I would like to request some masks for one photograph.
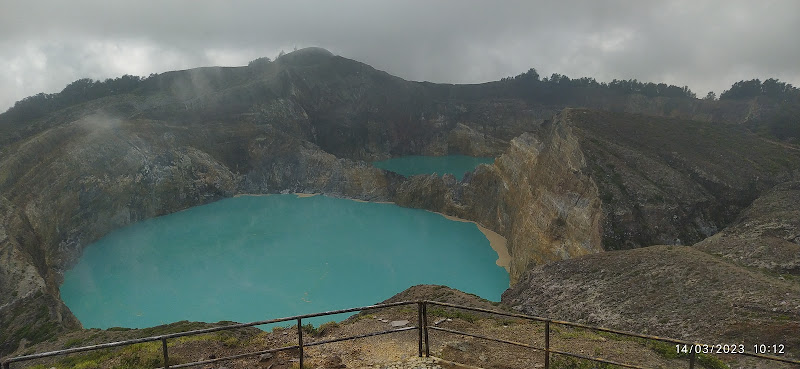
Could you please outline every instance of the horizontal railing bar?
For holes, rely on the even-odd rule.
[[[619,334],[641,338],[670,342],[689,345],[694,345],[697,343],[675,339],[641,334],[602,327],[582,324],[550,319],[541,317],[512,313],[498,311],[480,308],[463,306],[440,302],[426,300],[426,302],[431,304],[481,312],[526,319],[552,323],[576,327],[590,329],[612,333]]]
[[[535,316],[492,310],[480,308],[463,306],[459,305],[441,302],[428,300],[423,301],[430,304],[450,307],[469,310],[477,311],[481,312],[494,314],[531,320],[541,321],[542,322],[551,321],[551,319]]]
[[[446,332],[456,334],[478,338],[482,339],[514,345],[524,347],[541,351],[544,351],[544,348],[534,346],[523,343],[496,338],[474,334],[465,332],[447,329],[445,328],[429,326],[428,329],[433,330]]]
[[[136,344],[157,341],[161,339],[160,335],[159,337],[149,337],[101,344],[68,349],[21,356],[10,358],[3,363],[11,363],[31,360],[53,356],[60,355],[65,355],[73,353],[96,350],[100,349],[131,345]]]
[[[641,334],[609,328],[589,325],[556,320],[551,320],[552,323],[575,327],[594,330],[623,335],[646,339],[689,345],[701,345],[698,343],[670,338],[651,335]]]
[[[338,314],[405,305],[416,304],[418,301],[402,301],[391,303],[370,305],[366,306],[316,313],[246,323],[242,323],[210,328],[161,335],[123,341],[81,347],[47,352],[29,355],[14,357],[3,362],[6,363],[11,363],[43,358],[52,356],[63,355],[80,352],[91,351],[99,349],[116,347],[161,340],[192,335],[202,334],[234,329],[282,322],[292,320]]]
[[[518,342],[505,340],[496,338],[459,331],[436,327],[427,327],[429,329],[467,336],[498,342],[519,346],[533,349],[541,351],[544,351],[544,348],[534,346]],[[641,369],[646,369],[634,365],[619,363],[599,358],[594,358],[582,356],[581,355],[564,353],[556,350],[550,349],[550,352],[567,355],[589,360],[607,363],[630,368]]]
[[[298,344],[297,345],[290,346],[274,349],[272,349],[255,352],[240,354],[220,358],[210,359],[202,361],[187,363],[175,365],[170,365],[170,368],[179,368],[188,367],[212,363],[221,361],[232,360],[246,357],[259,355],[276,352],[285,351],[299,348]],[[157,369],[164,369],[161,367]]]
[[[419,302],[415,301],[401,301],[392,303],[378,304],[365,306],[324,312],[307,314],[288,318],[293,320],[299,318],[303,319],[316,317],[320,316],[340,314],[344,313],[375,309],[392,307],[396,306],[416,304]]]
[[[357,339],[364,338],[386,334],[408,331],[418,329],[415,325],[411,327],[406,327],[402,328],[369,333],[358,335],[346,337],[314,342],[310,343],[304,343],[303,347],[308,347],[337,342]]]
[[[299,348],[299,345],[290,346],[276,349],[265,350],[256,352],[240,354],[231,356],[195,362],[176,365],[170,365],[170,368],[180,368],[206,364],[222,361],[236,359],[250,356],[263,355],[261,354],[290,350]],[[330,343],[363,338],[380,335],[419,329],[415,326],[398,329],[375,332],[359,335],[310,343],[302,345],[305,347],[315,346]]]
[[[628,368],[641,369],[647,369],[647,368],[634,365],[630,364],[626,364],[604,359],[591,357],[578,354],[564,352],[558,350],[550,349],[550,352],[553,353],[582,359],[587,360],[609,364],[620,366]]]

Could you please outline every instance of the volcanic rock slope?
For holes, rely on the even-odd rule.
[[[607,252],[528,267],[517,283],[504,293],[502,300],[506,305],[526,313],[708,343],[725,342],[756,344],[768,342],[785,345],[794,356],[800,355],[800,281],[797,270],[800,247],[798,232],[800,188],[796,182],[798,163],[797,149],[764,140],[736,125],[579,110],[571,110],[560,114],[568,118],[580,141],[601,200],[603,244]]]
[[[762,192],[797,175],[798,154],[795,148],[762,139],[738,125],[753,107],[685,99],[645,98],[639,95],[609,96],[580,90],[564,101],[538,101],[509,94],[503,81],[472,86],[409,82],[357,62],[314,48],[292,52],[273,62],[261,60],[239,68],[203,68],[165,73],[143,80],[135,89],[73,104],[28,120],[12,120],[8,112],[0,117],[0,354],[12,351],[22,343],[36,342],[81,325],[58,298],[62,272],[74,264],[85,246],[123,225],[243,193],[316,192],[357,199],[390,201],[474,220],[508,238],[513,285],[530,286],[519,282],[531,266],[611,249],[632,248],[661,243],[692,244],[723,229]],[[417,176],[408,178],[372,167],[368,161],[410,154],[425,155],[461,154],[499,157],[493,165],[482,165],[459,182],[451,176]],[[608,110],[573,109],[569,106]]]
[[[797,199],[800,194],[800,182],[788,182],[776,186],[761,196],[734,222],[722,231],[690,247],[665,245],[613,251],[566,260],[530,268],[517,284],[503,294],[503,302],[516,309],[528,313],[666,336],[690,339],[710,344],[715,342],[744,343],[749,347],[755,344],[784,344],[787,353],[800,356],[800,279],[797,266],[800,247],[796,242],[798,231]]]

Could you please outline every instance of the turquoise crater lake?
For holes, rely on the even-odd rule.
[[[213,322],[224,320],[246,322],[377,303],[413,285],[420,284],[442,284],[497,301],[510,282],[505,270],[495,264],[498,256],[475,224],[449,220],[439,214],[382,203],[368,203],[322,196],[271,195],[236,197],[141,222],[116,231],[87,247],[77,265],[65,274],[60,296],[86,328],[130,327],[140,328],[184,320]]]
[[[450,155],[448,156],[406,156],[394,158],[382,161],[378,161],[371,163],[375,167],[391,171],[407,176],[436,173],[440,175],[447,174],[453,174],[459,182],[463,178],[464,174],[473,170],[480,164],[492,164],[495,158],[487,157],[475,157],[459,155]]]

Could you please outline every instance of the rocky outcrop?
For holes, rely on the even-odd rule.
[[[11,352],[19,345],[38,342],[50,338],[63,331],[80,327],[79,322],[53,292],[54,287],[46,278],[48,271],[43,250],[37,248],[36,242],[37,237],[24,215],[16,211],[5,198],[0,198],[0,328],[3,338],[0,342],[0,352]]]
[[[508,154],[499,158],[496,163],[504,186],[508,191],[504,193],[503,200],[509,210],[508,248],[512,259],[510,271],[512,281],[516,282],[530,264],[540,264],[602,251],[601,235],[602,231],[600,227],[602,218],[601,205],[596,185],[588,173],[585,158],[566,118],[563,114],[554,118],[552,126],[547,128],[541,142],[529,135],[523,135],[512,146]]]
[[[509,149],[490,166],[482,166],[458,183],[451,177],[415,176],[400,185],[394,198],[399,205],[429,209],[476,221],[506,237],[511,260],[510,270],[511,280],[513,285],[530,264],[539,264],[601,251],[601,206],[597,188],[587,171],[586,161],[566,115],[562,114],[541,129],[540,135],[526,133],[512,140]]]
[[[454,129],[449,132],[447,139],[447,146],[449,153],[478,157],[483,156],[499,156],[504,150],[508,146],[508,142],[498,138],[484,134],[460,122]]]
[[[581,110],[569,110],[569,115],[592,177],[597,185],[603,205],[603,243],[606,249],[624,249],[660,244],[677,244],[690,245],[716,233],[728,224],[761,193],[776,184],[797,177],[800,166],[800,153],[755,135],[740,126],[723,123],[702,122],[640,115]]]
[[[800,207],[800,182],[787,182],[776,186],[756,200],[740,214],[736,221],[718,233],[694,245],[698,249],[711,254],[719,256],[739,265],[768,270],[773,273],[787,273],[800,276]]]
[[[796,283],[775,278],[736,265],[688,246],[653,246],[638,249],[607,252],[533,267],[520,279],[519,283],[503,294],[502,301],[517,310],[528,314],[677,338],[693,340],[709,344],[721,341],[741,342],[751,344],[765,338],[785,343],[786,347],[798,347],[800,340],[795,333],[800,326],[800,286]]]

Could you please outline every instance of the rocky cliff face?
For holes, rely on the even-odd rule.
[[[780,144],[762,139],[740,126],[723,123],[702,122],[648,116],[574,110],[570,116],[583,151],[587,158],[592,178],[596,181],[603,204],[603,243],[607,249],[631,248],[657,244],[692,244],[716,233],[729,223],[761,193],[775,184],[797,176],[800,165],[800,156],[796,150],[789,150]]]
[[[394,198],[399,205],[429,209],[476,221],[506,237],[511,260],[510,272],[513,285],[530,264],[538,264],[601,251],[601,206],[596,185],[588,175],[585,159],[567,117],[561,113],[550,123],[541,128],[541,133],[537,135],[526,133],[512,140],[507,151],[490,166],[482,166],[458,184],[450,177],[416,176],[400,185]]]
[[[754,201],[751,206],[744,210],[733,223],[720,232],[694,245],[694,247],[705,252],[722,257],[732,262],[740,265],[769,271],[773,273],[800,275],[800,208],[796,205],[800,203],[800,182],[788,182],[777,185]]]

